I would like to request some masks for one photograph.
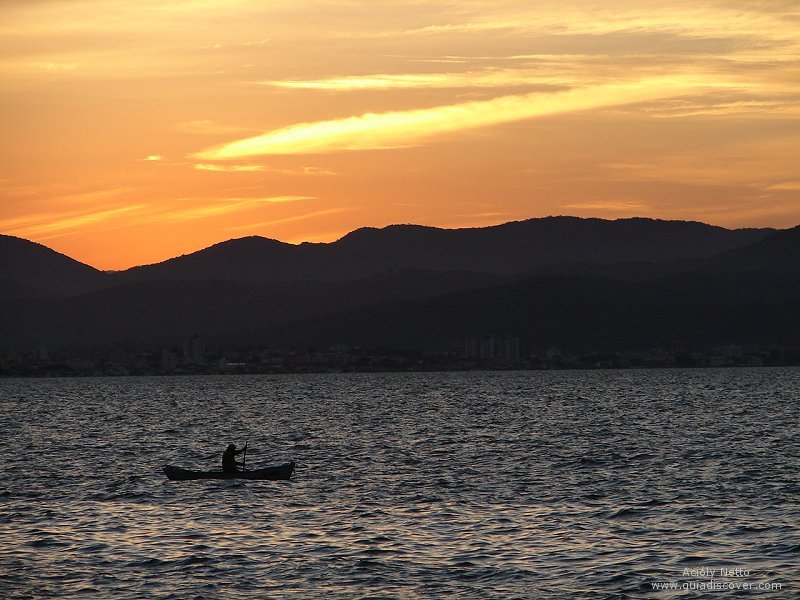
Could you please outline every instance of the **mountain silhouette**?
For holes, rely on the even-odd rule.
[[[152,265],[137,267],[115,275],[117,281],[172,280],[194,281],[214,279],[260,284],[282,281],[342,281],[363,279],[375,274],[405,269],[453,271],[480,271],[499,274],[518,274],[549,266],[580,262],[611,263],[626,261],[663,261],[682,258],[700,259],[755,242],[770,234],[774,230],[756,229],[729,230],[694,222],[625,219],[614,221],[568,217],[548,217],[483,228],[449,230],[411,225],[394,225],[382,229],[368,228],[359,229],[332,243],[306,243],[295,246],[260,237],[251,237],[227,241],[197,252]]]
[[[725,271],[757,270],[768,271],[793,271],[800,270],[800,226],[789,229],[777,231],[752,244],[727,251],[709,260],[706,268],[710,270]]]
[[[0,280],[4,282],[4,298],[73,295],[124,283],[151,281],[233,281],[258,285],[294,281],[357,281],[377,274],[408,270],[459,272],[471,271],[508,275],[547,269],[558,272],[570,266],[580,270],[590,263],[597,272],[603,264],[607,273],[624,270],[607,266],[636,261],[629,269],[650,272],[647,264],[681,259],[696,261],[763,240],[775,231],[767,229],[728,230],[699,223],[645,219],[625,219],[614,221],[568,217],[548,217],[483,228],[449,230],[411,225],[359,229],[332,243],[306,243],[294,245],[256,236],[222,242],[205,249],[156,264],[136,267],[117,273],[104,273],[35,243],[9,236],[0,236]]]
[[[465,338],[502,334],[513,334],[540,348],[555,346],[573,351],[607,351],[676,346],[703,347],[734,342],[745,344],[796,344],[800,325],[800,271],[788,274],[756,272],[728,273],[705,273],[697,272],[651,281],[625,281],[579,276],[563,277],[539,276],[487,288],[463,291],[434,298],[390,302],[322,317],[317,316],[281,325],[264,332],[265,337],[279,344],[327,346],[338,342],[370,348],[378,346],[443,351],[458,346]]]
[[[731,230],[695,223],[633,219],[615,221],[554,217],[475,229],[450,230],[408,225],[356,230],[335,243],[292,245],[256,237],[228,241],[185,256],[119,273],[103,273],[29,241],[4,236],[0,240],[0,351],[18,351],[44,344],[53,349],[96,346],[127,347],[168,345],[195,333],[245,344],[323,345],[337,343],[442,350],[469,336],[513,333],[537,345],[595,349],[635,348],[676,343],[786,343],[796,339],[800,301],[800,228],[779,231],[760,229]]]
[[[383,274],[353,282],[281,282],[264,286],[230,281],[148,281],[120,284],[74,297],[0,300],[0,350],[31,347],[43,344],[54,347],[106,344],[164,343],[199,332],[206,336],[233,332],[239,333],[262,329],[315,315],[324,315],[347,309],[365,307],[389,301],[431,297],[466,289],[474,289],[494,285],[504,280],[501,276],[469,272],[451,273],[407,270],[390,274]]]
[[[41,245],[21,238],[0,234],[0,279],[3,283],[3,290],[0,297],[44,297],[74,295],[97,289],[107,284],[109,280],[107,274]]]

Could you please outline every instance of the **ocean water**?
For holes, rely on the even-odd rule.
[[[798,369],[376,374],[0,380],[0,597],[197,598],[431,598],[800,597],[800,373]],[[160,469],[163,464],[215,469],[226,444],[249,442],[247,461],[254,468],[293,459],[298,465],[292,481],[167,481]]]

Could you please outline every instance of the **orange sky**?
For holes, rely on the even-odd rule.
[[[613,218],[631,216],[700,220],[726,227],[800,225],[800,5],[794,0],[419,1],[233,0],[0,0],[0,119],[4,140],[0,162],[0,232],[37,241],[98,268],[113,269],[162,260],[231,238],[257,234],[290,242],[331,241],[358,227],[414,222],[445,227],[479,226],[551,214]]]

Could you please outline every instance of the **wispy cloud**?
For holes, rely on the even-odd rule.
[[[262,208],[271,205],[283,204],[316,199],[312,196],[284,195],[278,196],[251,198],[227,198],[212,200],[187,199],[185,205],[160,206],[149,204],[136,204],[100,211],[56,214],[44,213],[11,218],[0,220],[0,230],[8,234],[30,239],[44,240],[60,237],[84,230],[92,226],[135,226],[158,222],[180,223]]]
[[[771,190],[780,191],[791,191],[793,192],[800,191],[800,181],[786,181],[778,183],[769,186],[765,189]]]
[[[334,170],[320,167],[310,166],[302,167],[302,174],[308,176],[335,176],[339,174]]]
[[[208,136],[221,135],[249,131],[245,128],[232,126],[218,123],[208,119],[203,119],[179,123],[175,126],[179,132],[194,135]]]
[[[469,129],[507,123],[550,115],[637,103],[686,94],[709,88],[708,84],[693,78],[676,76],[644,79],[626,83],[601,85],[556,92],[538,92],[415,110],[381,113],[373,113],[337,120],[303,123],[208,149],[194,154],[195,158],[206,160],[222,160],[273,154],[297,154],[393,148],[413,146],[433,137]]]
[[[258,198],[228,198],[206,204],[198,204],[196,200],[192,200],[192,205],[185,208],[171,208],[159,212],[158,217],[159,221],[180,222],[208,218],[266,206],[273,204],[281,204],[315,199],[311,196],[278,196]]]
[[[265,166],[248,164],[242,165],[226,165],[202,163],[199,163],[194,165],[195,170],[219,172],[261,172],[266,170]]]
[[[525,23],[515,20],[484,19],[475,21],[434,24],[421,27],[402,29],[379,29],[360,31],[351,31],[339,33],[339,37],[347,37],[351,39],[364,38],[394,38],[428,36],[445,35],[457,35],[486,32],[493,33],[504,30],[520,29]]]
[[[128,218],[131,214],[147,209],[146,205],[139,204],[101,211],[95,211],[81,214],[59,215],[46,214],[30,216],[22,219],[18,218],[0,221],[0,229],[12,235],[28,238],[49,239],[61,236],[86,227],[90,225],[95,225],[119,218]]]
[[[668,4],[658,1],[642,1],[637,3],[608,1],[602,4],[575,2],[568,4],[561,2],[537,2],[535,6],[512,2],[504,8],[497,6],[491,11],[478,11],[457,21],[403,29],[371,30],[350,34],[365,37],[406,37],[462,35],[511,31],[530,34],[558,36],[603,36],[628,33],[639,34],[665,33],[675,36],[702,38],[754,38],[781,40],[793,40],[797,37],[792,31],[796,26],[796,8],[788,4],[767,11],[757,5],[716,3]]]
[[[610,201],[596,200],[598,201],[564,204],[562,208],[570,209],[596,211],[602,212],[638,213],[649,210],[651,206],[639,201],[631,201],[609,200]]]
[[[796,150],[800,145],[800,136],[791,135],[778,138],[766,137],[757,142],[752,140],[728,141],[724,147],[714,147],[712,151],[702,143],[693,149],[684,149],[680,152],[669,152],[652,156],[637,162],[612,162],[602,165],[605,169],[600,178],[609,182],[616,181],[635,182],[649,184],[656,183],[651,189],[657,189],[677,185],[708,188],[724,188],[728,194],[734,188],[749,197],[754,193],[764,191],[778,191],[784,186],[782,191],[790,191],[797,172]]]
[[[492,88],[528,85],[564,85],[568,82],[562,77],[538,75],[529,70],[490,69],[479,71],[414,74],[379,74],[312,80],[278,80],[259,82],[261,84],[282,88],[330,91],[345,91],[432,88]]]
[[[730,102],[712,102],[705,105],[697,103],[684,102],[669,108],[665,107],[658,107],[653,111],[655,116],[662,118],[675,118],[724,116],[739,115],[760,116],[772,118],[779,114],[792,115],[796,116],[800,115],[800,108],[794,99],[778,100],[770,100],[746,100]]]
[[[339,174],[335,171],[327,168],[311,166],[307,166],[296,168],[277,168],[259,164],[232,164],[210,163],[196,163],[193,168],[200,171],[221,172],[244,172],[271,173],[286,176],[334,176]]]
[[[79,63],[71,62],[66,62],[47,61],[43,62],[33,62],[28,65],[33,69],[39,69],[51,72],[56,72],[73,71],[79,67]]]
[[[293,216],[276,219],[234,227],[230,230],[254,230],[260,228],[281,224],[306,220],[328,215],[352,211],[356,209],[352,207],[339,207],[335,208],[314,211]]]
[[[514,214],[507,212],[501,212],[492,211],[488,212],[468,213],[461,213],[454,215],[460,218],[473,219],[477,219],[481,220],[486,219],[507,219],[511,218]]]

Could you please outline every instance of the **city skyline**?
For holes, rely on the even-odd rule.
[[[332,241],[359,227],[411,223],[451,228],[482,226],[554,214],[607,218],[642,217],[695,220],[728,227],[790,227],[800,223],[798,173],[798,9],[786,1],[610,2],[537,3],[535,9],[515,0],[487,3],[392,1],[377,5],[353,1],[233,2],[64,2],[45,0],[20,4],[3,1],[2,125],[9,142],[2,149],[0,232],[39,242],[99,269],[116,269],[163,260],[231,238],[259,235],[289,242]]]

